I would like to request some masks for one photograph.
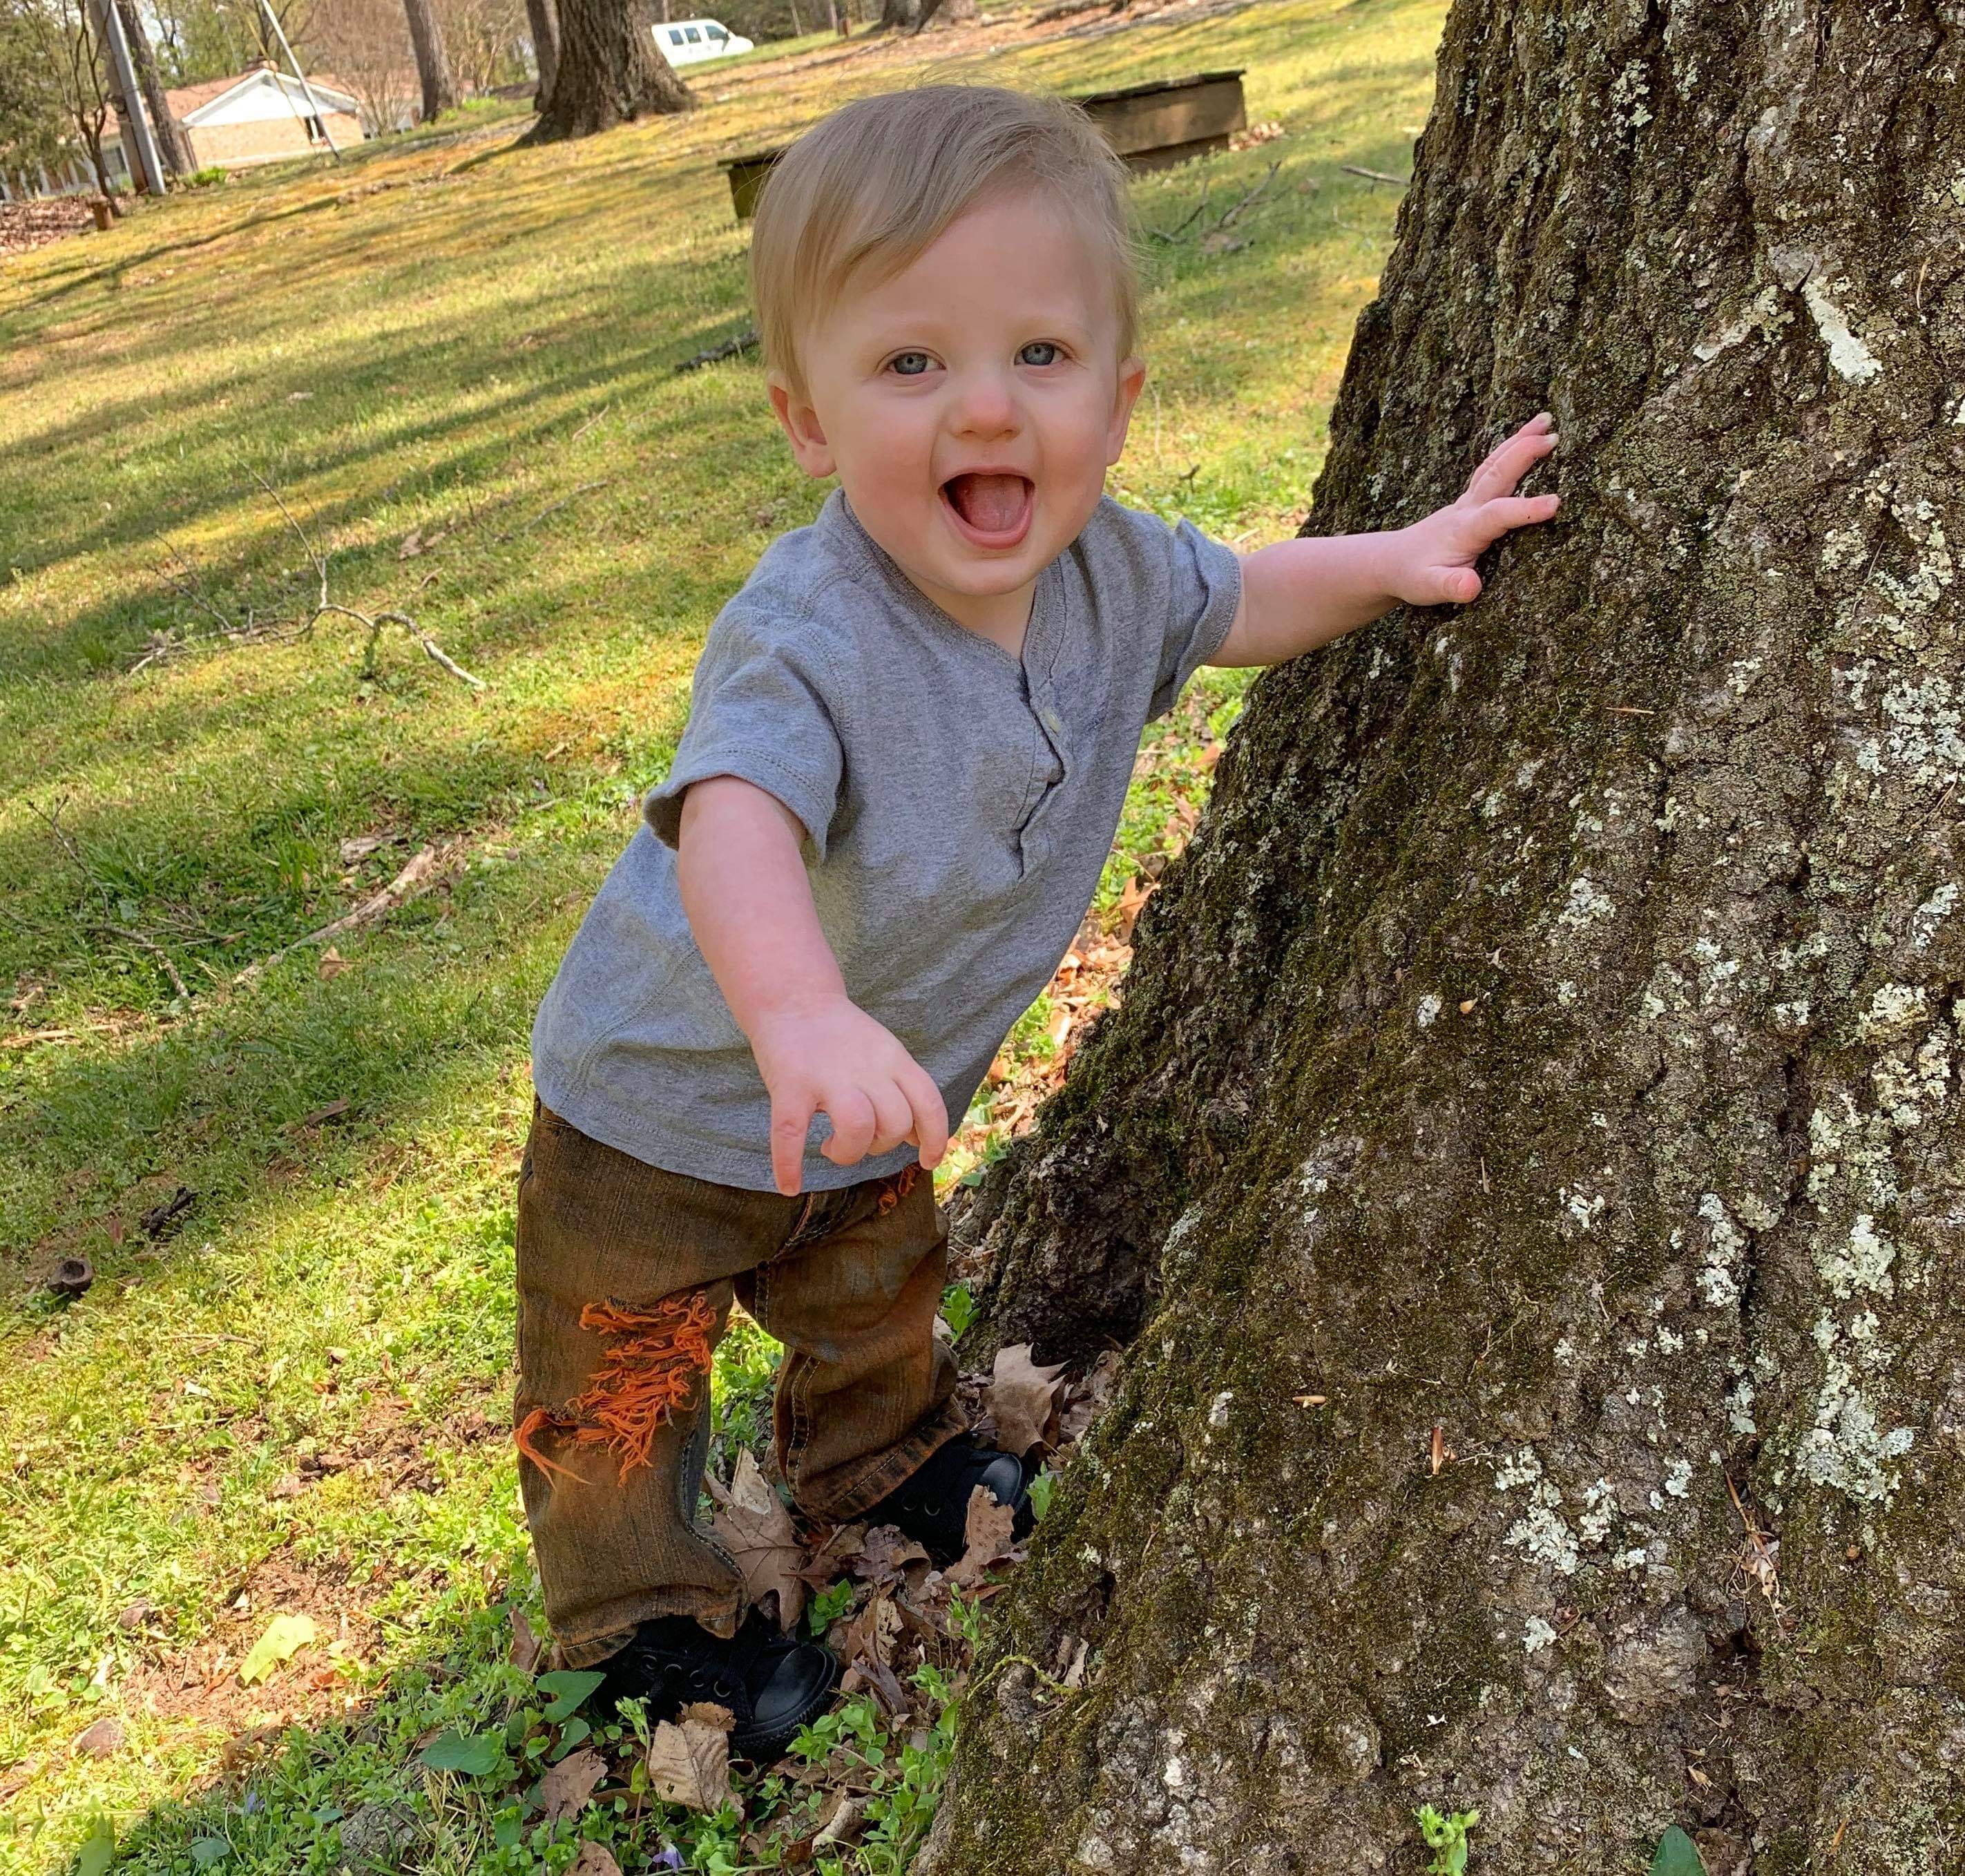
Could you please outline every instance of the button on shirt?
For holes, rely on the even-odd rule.
[[[1104,499],[1076,542],[1040,574],[1021,657],[964,628],[924,598],[834,492],[813,524],[778,539],[713,623],[694,676],[691,714],[667,778],[646,798],[644,823],[601,887],[540,1008],[532,1035],[535,1082],[546,1104],[583,1131],[654,1166],[732,1186],[772,1190],[769,1099],[748,1047],[691,935],[677,886],[675,849],[683,791],[698,780],[736,775],[772,793],[797,816],[817,914],[853,1001],[891,1031],[935,1080],[957,1125],[1007,1031],[1049,981],[1089,907],[1121,813],[1141,731],[1222,644],[1240,598],[1237,557],[1183,521],[1175,528]],[[816,1152],[831,1128],[820,1115],[809,1136],[803,1189],[825,1189],[892,1172],[917,1157],[912,1145],[841,1168]]]

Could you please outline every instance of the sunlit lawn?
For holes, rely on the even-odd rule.
[[[1341,166],[1403,174],[1430,100],[1437,0],[1291,0],[1035,43],[1024,12],[898,47],[757,53],[695,75],[703,109],[574,145],[512,152],[526,114],[465,115],[465,136],[365,147],[343,165],[232,182],[0,266],[0,1253],[8,1385],[0,1404],[0,1871],[54,1868],[111,1816],[126,1868],[330,1869],[339,1814],[422,1790],[406,1767],[433,1726],[501,1710],[507,1601],[534,1594],[503,1420],[510,1360],[512,1180],[526,1115],[529,1014],[684,719],[688,673],[709,619],[767,542],[819,504],[773,436],[754,362],[676,374],[679,361],[743,327],[744,245],[716,157],[786,138],[843,98],[940,72],[1073,91],[1245,65],[1252,114],[1287,135],[1136,185],[1147,228],[1172,229],[1209,189],[1210,209],[1178,242],[1148,239],[1150,383],[1114,492],[1247,545],[1290,531],[1303,516],[1349,332],[1388,243],[1397,194]],[[292,642],[195,640],[213,626],[306,616],[317,579],[263,478],[323,554],[335,600],[407,612],[485,687],[470,689],[391,627],[365,677],[362,628],[331,618]],[[337,946],[338,973],[304,947],[241,986],[237,973],[349,909],[426,845],[462,842],[451,883]],[[1240,685],[1216,674],[1136,802],[1107,897],[1160,840],[1166,802],[1205,785],[1197,750]],[[510,1869],[453,1794],[405,1866]],[[318,1641],[262,1688],[238,1685],[239,1656],[281,1611],[310,1613]],[[94,1289],[63,1304],[40,1281],[63,1255],[92,1260]],[[1216,240],[1200,235],[1276,163],[1267,195]],[[183,1186],[195,1196],[154,1238],[140,1219]],[[741,1421],[764,1365],[754,1352],[725,1405]],[[106,1756],[70,1750],[104,1717],[123,1729]],[[287,1719],[311,1728],[246,1753],[233,1742]],[[132,674],[161,633],[188,642]]]

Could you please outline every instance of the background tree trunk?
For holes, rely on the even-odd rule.
[[[163,163],[172,176],[181,177],[191,174],[196,167],[184,129],[168,109],[152,43],[133,0],[114,0]]]
[[[523,142],[535,143],[587,136],[641,117],[692,109],[696,99],[656,47],[647,0],[559,0],[559,62],[552,97]]]
[[[422,92],[421,115],[423,121],[433,121],[443,110],[454,107],[458,101],[440,27],[431,0],[404,0]]]
[[[1401,524],[1452,497],[1500,435],[1542,407],[1559,417],[1563,517],[1503,546],[1473,610],[1400,613],[1256,684],[1195,844],[1148,907],[1123,1006],[1078,1057],[1037,1134],[986,1183],[957,1237],[992,1265],[984,1331],[1052,1358],[1128,1340],[1127,1373],[1016,1579],[924,1873],[1420,1871],[1415,1805],[1479,1805],[1475,1870],[1641,1873],[1668,1824],[1694,1830],[1713,1876],[1955,1869],[1965,1820],[1965,1297],[1959,1027],[1965,982],[1965,626],[1950,542],[1965,536],[1965,261],[1957,237],[1965,169],[1965,11],[1916,0],[1897,5],[1460,0],[1381,296],[1360,320],[1311,526],[1320,533]],[[1016,1657],[1059,1671],[1083,1639],[1092,1649],[1082,1692],[1048,1686]]]
[[[938,15],[955,16],[956,9],[952,0],[882,0],[881,29],[895,29],[919,32]]]
[[[534,47],[538,77],[535,110],[544,112],[551,100],[558,63],[558,28],[552,0],[526,0],[529,28]]]

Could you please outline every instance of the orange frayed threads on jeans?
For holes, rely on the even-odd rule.
[[[564,1416],[535,1407],[515,1430],[517,1450],[542,1471],[580,1476],[546,1457],[534,1443],[538,1432],[548,1424],[565,1431],[577,1444],[603,1446],[621,1456],[618,1482],[624,1483],[634,1469],[651,1466],[650,1451],[656,1430],[688,1404],[696,1374],[709,1371],[712,1357],[710,1337],[716,1318],[706,1293],[698,1292],[664,1299],[650,1310],[631,1309],[614,1302],[585,1305],[578,1319],[581,1329],[613,1338],[587,1389],[572,1401]]]
[[[877,1213],[883,1215],[891,1211],[911,1189],[921,1170],[918,1163],[905,1167],[883,1183],[883,1188],[877,1203]]]

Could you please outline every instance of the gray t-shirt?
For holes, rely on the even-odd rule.
[[[805,861],[819,919],[853,1001],[891,1031],[938,1084],[956,1126],[1008,1031],[1049,981],[1089,906],[1122,809],[1140,733],[1225,638],[1240,596],[1237,557],[1183,521],[1177,529],[1104,499],[1077,540],[1040,573],[1021,658],[950,619],[914,587],[834,492],[812,525],[780,538],[713,623],[694,676],[691,714],[667,778],[646,798],[644,825],[603,883],[539,1011],[532,1035],[535,1086],[545,1103],[584,1132],[658,1167],[749,1189],[772,1189],[769,1099],[750,1050],[692,936],[680,900],[674,849],[683,790],[715,775],[739,776],[779,798],[803,824]],[[816,1153],[831,1125],[818,1116],[807,1142],[803,1189],[822,1190],[891,1173],[916,1158],[912,1145],[842,1168]]]

